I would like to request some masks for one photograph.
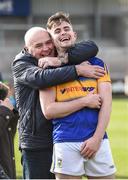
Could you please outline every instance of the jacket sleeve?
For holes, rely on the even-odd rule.
[[[98,51],[98,48],[96,44],[92,41],[83,41],[81,42],[76,44],[72,47],[68,49],[68,56],[69,64],[79,64],[84,61],[87,60],[88,60],[93,57],[97,55]]]
[[[4,131],[4,129],[6,129],[10,121],[14,116],[13,112],[11,110],[4,106],[0,106],[0,137]]]
[[[42,70],[44,69],[37,67],[39,66],[34,65],[31,63],[24,61],[20,60],[13,63],[12,68],[13,73],[14,81],[16,81],[21,84],[27,85],[29,87],[37,89],[41,89],[53,86],[70,81],[77,79],[77,75],[76,70],[74,65],[70,66],[62,67],[54,69],[48,69]]]

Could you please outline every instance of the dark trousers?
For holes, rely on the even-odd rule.
[[[52,161],[52,150],[50,149],[43,149],[41,150],[34,151],[26,150],[22,150],[22,157],[23,173],[23,178],[26,179],[55,179],[54,173],[53,175],[50,171],[50,169]]]

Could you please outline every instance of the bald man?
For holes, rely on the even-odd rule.
[[[53,42],[50,36],[46,30],[40,27],[33,27],[27,31],[24,37],[25,44],[24,48],[15,58],[12,64],[12,70],[14,79],[15,93],[18,111],[20,116],[19,121],[18,127],[19,135],[19,147],[22,153],[23,177],[25,179],[49,179],[54,178],[54,175],[50,173],[50,168],[52,160],[52,150],[53,146],[52,139],[52,123],[49,121],[47,121],[42,113],[39,100],[39,94],[38,90],[53,86],[70,81],[77,79],[79,75],[86,76],[86,77],[91,76],[93,77],[102,75],[104,70],[100,70],[98,71],[97,67],[86,65],[78,64],[80,65],[72,65],[64,67],[57,67],[62,65],[62,63],[58,57],[53,58],[53,62],[56,64],[57,68],[43,69],[38,67],[38,60],[46,56],[53,57],[56,53]],[[86,42],[84,41],[76,45],[72,48],[68,52],[69,65],[73,63],[77,64],[88,58],[96,55],[97,51],[97,46],[92,42]],[[78,51],[81,55],[77,61],[76,57],[74,59],[74,53],[75,51],[75,57]],[[83,51],[79,51],[81,46],[83,47]],[[75,48],[77,49],[77,52],[76,52]],[[99,72],[99,74],[95,73]]]

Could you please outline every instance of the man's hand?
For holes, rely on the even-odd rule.
[[[0,100],[0,105],[2,105],[10,109],[11,110],[13,110],[13,106],[10,101],[9,98],[6,98],[4,101]]]
[[[81,147],[81,155],[85,158],[90,159],[94,157],[96,153],[99,149],[101,142],[101,140],[99,139],[97,139],[93,137],[89,138],[88,140],[84,141]]]
[[[56,57],[43,57],[45,58],[40,58],[38,61],[38,66],[44,69],[46,69],[48,67],[57,67],[61,66],[61,61]]]
[[[77,74],[78,76],[82,76],[92,78],[96,78],[97,79],[103,76],[104,76],[105,72],[104,68],[101,67],[97,65],[89,65],[91,64],[87,61],[84,62],[79,65],[74,66],[76,67]]]
[[[96,108],[100,109],[102,102],[102,100],[99,94],[93,94],[93,92],[91,92],[86,96],[82,98],[84,98],[85,106],[91,108]]]

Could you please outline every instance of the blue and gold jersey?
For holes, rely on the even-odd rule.
[[[80,110],[65,117],[53,120],[54,127],[53,136],[54,142],[79,142],[84,140],[87,139],[93,135],[97,126],[98,118],[98,114],[99,110],[98,109],[84,108]],[[56,101],[60,102],[72,100],[81,97],[86,96],[89,92],[93,91],[94,93],[98,93],[98,83],[103,82],[111,82],[109,73],[107,67],[103,62],[103,61],[95,57],[96,58],[92,58],[89,62],[93,65],[98,65],[105,68],[105,75],[102,77],[98,79],[92,78],[79,77],[78,80],[66,83],[56,86]]]

